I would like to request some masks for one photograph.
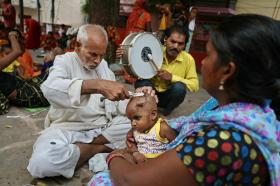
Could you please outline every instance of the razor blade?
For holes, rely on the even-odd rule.
[[[132,98],[130,97],[135,97],[144,96],[144,93],[142,92],[133,92],[129,91],[129,97]],[[105,97],[101,97],[100,100],[101,102],[105,100],[106,98]]]

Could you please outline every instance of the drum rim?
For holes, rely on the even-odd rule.
[[[123,40],[122,44],[129,45],[134,43],[142,36],[147,34],[149,35],[153,35],[153,38],[156,39],[159,44],[159,48],[161,49],[161,53],[162,57],[160,65],[158,68],[160,69],[163,63],[163,47],[159,39],[151,32],[133,32],[135,33],[131,33],[124,39],[126,40]],[[125,58],[125,61],[127,61],[127,63],[125,63],[131,67],[125,67],[129,74],[130,75],[137,78],[141,78],[143,77],[139,77],[132,66],[132,64],[130,60],[129,60],[131,56],[131,51],[133,47],[134,46],[129,46],[127,50],[127,54]],[[135,35],[129,43],[125,42],[134,35]],[[129,73],[130,70],[131,73]],[[154,74],[153,78],[155,76]]]

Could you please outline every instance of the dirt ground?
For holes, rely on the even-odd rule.
[[[48,185],[53,186],[61,185],[72,186],[86,185],[92,174],[88,169],[87,165],[84,166],[77,171],[72,179],[67,179],[59,177],[44,179],[33,179],[26,170],[27,164],[32,152],[32,146],[39,134],[38,133],[43,130],[43,121],[49,108],[45,108],[36,112],[30,112],[23,108],[11,107],[8,114],[0,116],[0,186],[32,186],[30,185],[44,186]],[[202,88],[197,93],[188,93],[183,103],[177,108],[173,112],[168,118],[171,118],[192,113],[197,108],[210,97]]]

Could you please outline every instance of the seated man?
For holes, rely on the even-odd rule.
[[[49,101],[51,105],[49,112],[46,117],[45,124],[46,128],[33,146],[33,153],[27,168],[30,173],[33,177],[44,177],[57,176],[61,175],[68,178],[73,176],[75,168],[80,166],[95,154],[101,152],[110,152],[112,149],[125,147],[125,141],[127,132],[131,127],[130,122],[125,115],[125,110],[127,101],[113,102],[126,99],[130,96],[124,85],[114,81],[116,80],[112,72],[108,67],[107,62],[102,58],[105,54],[108,42],[107,34],[103,27],[96,25],[83,25],[79,29],[75,51],[66,53],[55,58],[54,65],[50,68],[49,75],[46,81],[42,84],[41,88],[45,96]],[[151,93],[151,89],[146,89],[147,91]]]
[[[157,75],[153,78],[148,80],[146,79],[141,79],[137,80],[135,84],[135,88],[146,86],[151,86],[155,90],[159,100],[158,106],[165,109],[161,111],[163,115],[167,116],[178,106],[183,102],[187,91],[195,92],[199,89],[198,79],[195,66],[195,61],[191,55],[184,51],[185,45],[185,41],[188,39],[185,31],[183,27],[179,26],[172,26],[167,30],[164,42],[165,47],[163,49],[164,54],[163,63],[161,69],[157,73]],[[124,53],[123,49],[119,48],[116,52],[117,57],[121,57]]]

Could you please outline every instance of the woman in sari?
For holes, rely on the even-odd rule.
[[[24,48],[24,39],[20,32],[16,31],[9,32],[6,30],[0,30],[1,33],[3,33],[3,37],[6,33],[6,38],[0,38],[3,40],[7,40],[9,47],[11,48],[9,53],[1,56],[0,61],[0,115],[8,113],[9,105],[12,105],[26,107],[41,107],[49,105],[48,101],[44,98],[43,94],[40,88],[40,84],[46,79],[47,75],[42,78],[34,78],[29,80],[25,80],[18,76],[12,75],[8,73],[1,71],[8,66],[16,59],[23,54]],[[2,55],[2,48],[0,44],[0,52]]]
[[[202,81],[203,87],[213,98],[191,115],[177,118],[169,121],[170,126],[176,130],[178,135],[174,141],[170,143],[168,151],[157,158],[138,164],[132,161],[131,155],[125,150],[114,151],[108,156],[107,161],[112,181],[116,185],[186,185],[190,186],[201,185],[263,185],[280,186],[280,180],[280,62],[280,34],[280,23],[270,18],[258,15],[245,14],[233,16],[218,26],[212,33],[206,47],[207,55],[202,62]]]

